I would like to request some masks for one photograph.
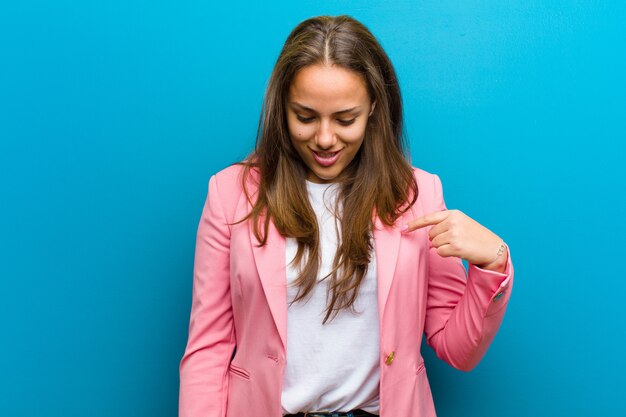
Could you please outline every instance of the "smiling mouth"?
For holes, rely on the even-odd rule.
[[[340,151],[331,152],[323,151],[313,151],[313,153],[314,153],[321,158],[325,159],[329,159],[333,158],[336,154],[340,152]]]
[[[334,164],[339,158],[340,154],[342,150],[341,149],[337,151],[333,152],[323,151],[315,151],[311,149],[311,151],[315,160],[320,166],[324,167],[328,167]]]

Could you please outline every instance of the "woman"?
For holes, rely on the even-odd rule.
[[[422,334],[440,358],[459,369],[468,371],[478,363],[491,342],[503,318],[514,276],[507,245],[495,234],[458,210],[446,210],[439,177],[411,166],[405,155],[400,91],[392,64],[372,34],[361,24],[348,16],[319,16],[300,23],[288,37],[271,76],[264,102],[255,151],[244,161],[212,175],[197,235],[192,305],[188,343],[180,365],[180,416],[185,417],[277,417],[288,415],[423,417],[436,415],[420,349]],[[468,261],[467,276],[461,258]]]

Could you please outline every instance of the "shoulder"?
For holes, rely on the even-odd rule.
[[[214,180],[218,187],[226,192],[237,192],[242,190],[242,181],[246,166],[244,162],[240,162],[234,163],[222,169],[214,174],[211,179]],[[250,186],[254,183],[258,183],[258,169],[254,167],[250,168],[247,180],[247,186]]]
[[[417,167],[412,167],[414,176],[418,184],[418,189],[419,187],[421,193],[424,189],[424,191],[429,190],[435,191],[434,189],[441,186],[441,181],[438,175],[427,171]]]
[[[421,180],[430,179],[432,180],[433,175],[436,175],[423,169],[413,166],[412,167],[413,173],[416,179]]]
[[[413,167],[413,174],[418,186],[418,202],[426,212],[431,212],[440,209],[443,205],[443,193],[442,184],[439,176],[438,175],[416,167]]]
[[[242,198],[246,198],[243,186],[243,176],[245,175],[246,165],[242,162],[238,162],[230,165],[218,171],[210,177],[208,189],[208,198],[219,201],[224,210],[232,215],[235,211]],[[256,192],[258,188],[258,170],[252,166],[249,170],[246,180],[246,191],[249,196],[253,196]]]
[[[242,174],[244,169],[244,165],[240,163],[234,163],[220,170],[213,175],[218,183],[224,183],[230,183],[229,184],[241,179]]]

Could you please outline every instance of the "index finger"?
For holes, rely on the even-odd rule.
[[[417,218],[403,225],[402,232],[410,232],[423,227],[437,224],[441,222],[447,218],[448,214],[448,210],[441,210],[443,211],[433,212],[428,214]]]

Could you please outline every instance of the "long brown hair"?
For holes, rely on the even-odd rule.
[[[285,103],[289,88],[296,73],[303,68],[315,64],[334,64],[359,73],[365,78],[370,99],[377,104],[368,122],[362,146],[354,158],[337,179],[339,183],[337,201],[342,205],[341,234],[331,273],[323,279],[328,279],[327,306],[324,323],[344,308],[352,308],[369,264],[373,247],[371,239],[376,215],[388,227],[415,203],[419,191],[408,158],[408,148],[403,130],[402,100],[396,75],[390,60],[376,39],[364,25],[349,16],[315,16],[298,24],[289,35],[275,64],[265,95],[257,133],[255,149],[244,162],[243,188],[253,208],[240,222],[252,218],[254,234],[261,246],[266,245],[270,218],[283,236],[295,238],[299,247],[293,262],[301,267],[299,276],[295,282],[299,290],[293,302],[301,300],[309,294],[317,282],[320,263],[319,228],[315,214],[308,199],[306,185],[307,169],[291,142],[287,126]],[[259,174],[257,199],[253,203],[246,187],[252,169]]]

